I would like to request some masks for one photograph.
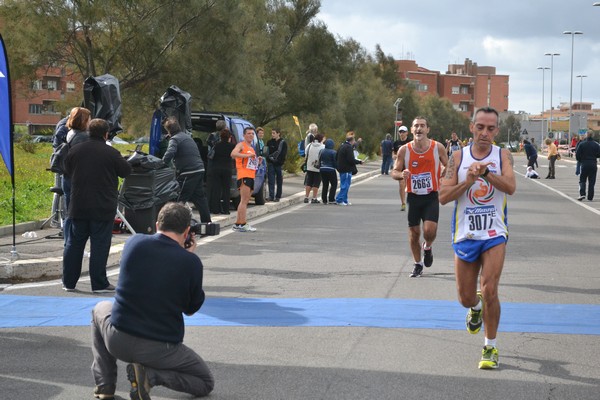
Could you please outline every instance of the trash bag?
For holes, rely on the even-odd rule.
[[[109,125],[109,141],[123,130],[121,124],[122,110],[119,83],[117,79],[111,75],[107,74],[96,77],[88,77],[84,82],[84,97],[83,106],[91,111],[92,118],[101,118],[107,121]]]
[[[127,160],[132,167],[133,171],[138,172],[144,172],[150,170],[165,168],[165,164],[163,160],[157,157],[143,153],[144,152],[135,151]]]
[[[145,170],[141,169],[134,170],[128,177],[124,179],[119,196],[119,203],[127,209],[134,210],[148,209],[154,206],[163,204],[169,201],[176,201],[179,195],[180,188],[175,176],[175,170],[171,168],[162,168],[160,169],[149,169]]]
[[[159,108],[162,114],[163,120],[169,117],[176,117],[178,120],[181,127],[191,135],[192,131],[191,112],[191,95],[172,84],[167,90],[160,99],[160,103]]]

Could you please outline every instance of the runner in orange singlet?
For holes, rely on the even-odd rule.
[[[422,275],[423,265],[430,267],[433,262],[432,244],[436,237],[439,214],[439,203],[438,198],[439,182],[442,170],[447,165],[448,157],[443,145],[427,137],[430,128],[425,117],[418,116],[414,120],[411,127],[411,132],[414,139],[400,148],[392,173],[392,178],[406,183],[408,210],[408,220],[410,245],[414,260],[414,267],[410,277],[418,277]],[[421,232],[421,220],[423,224],[423,243],[420,242]],[[421,256],[421,247],[423,251],[423,260]]]
[[[238,143],[233,150],[230,156],[236,160],[237,179],[237,183],[240,193],[240,201],[237,210],[237,217],[236,222],[232,229],[239,232],[253,232],[257,230],[246,222],[247,206],[249,201],[254,187],[254,180],[257,168],[262,161],[262,157],[257,157],[253,145],[252,147],[255,132],[253,128],[248,127],[244,129],[244,140]]]

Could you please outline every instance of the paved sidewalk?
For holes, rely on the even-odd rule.
[[[57,236],[59,229],[49,228],[39,229],[44,221],[36,221],[16,225],[15,247],[16,255],[11,253],[13,240],[12,225],[0,227],[0,280],[12,280],[16,282],[24,280],[39,280],[56,278],[62,275],[62,268],[63,239]],[[251,200],[247,214],[249,222],[266,214],[274,212],[293,205],[302,203],[304,198],[304,174],[299,174],[290,174],[284,177],[283,188],[283,196],[280,202],[268,202],[262,206],[255,206]],[[118,266],[123,245],[131,234],[114,234],[107,268]],[[352,180],[359,181],[380,173],[380,160],[375,160],[358,166],[359,173]],[[231,215],[212,215],[213,222],[219,223],[222,231],[235,223],[236,219],[236,212],[232,211]],[[21,235],[27,232],[34,232],[37,238],[26,238]],[[87,276],[87,263],[84,258],[83,274]],[[0,283],[0,290],[9,285]],[[193,211],[198,219],[197,211]]]

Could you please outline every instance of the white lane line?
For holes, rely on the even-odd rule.
[[[580,206],[597,215],[600,215],[600,211],[586,204],[582,201],[580,201],[567,195],[562,192],[547,185],[542,182],[541,179],[531,179],[525,178],[525,174],[515,171],[515,173],[534,183],[542,186],[549,190],[574,203]]]

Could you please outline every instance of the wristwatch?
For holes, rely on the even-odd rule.
[[[487,166],[484,172],[481,176],[482,177],[486,177],[489,173],[490,171],[488,167]]]

